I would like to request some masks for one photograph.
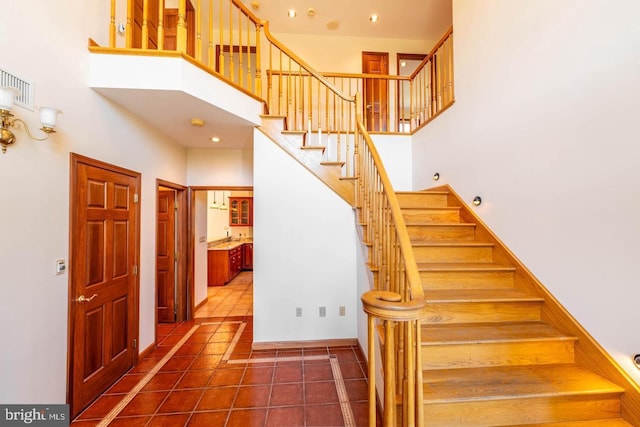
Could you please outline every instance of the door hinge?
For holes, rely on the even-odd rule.
[[[133,339],[133,349],[137,349],[137,339]]]
[[[175,210],[177,211],[179,207],[179,206],[178,202],[175,202],[174,205],[174,210]]]
[[[137,275],[138,273],[138,267],[139,266],[135,265],[133,267],[133,275]]]
[[[177,261],[179,257],[178,252],[175,252],[174,255],[174,259]]]
[[[136,193],[134,195],[134,203],[138,203],[139,201],[139,195],[140,194]]]

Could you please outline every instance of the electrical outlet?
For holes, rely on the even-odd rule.
[[[322,306],[320,307],[319,308],[319,317],[326,317],[326,307]]]
[[[300,307],[296,307],[296,317],[302,317],[302,308]]]
[[[346,307],[344,306],[340,306],[339,309],[339,316],[345,316],[346,314]]]

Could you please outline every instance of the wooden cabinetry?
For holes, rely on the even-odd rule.
[[[243,270],[253,270],[253,243],[245,243],[243,244],[229,245],[229,248],[217,248],[208,250],[207,280],[208,286],[222,286],[230,281]]]
[[[230,207],[229,212],[229,225],[234,226],[253,226],[253,197],[230,197],[229,200]]]
[[[243,245],[239,245],[229,249],[214,249],[208,251],[208,286],[222,286],[234,278],[243,268]]]
[[[243,245],[243,249],[242,266],[243,270],[252,270],[253,268],[253,244],[251,243],[246,243]]]

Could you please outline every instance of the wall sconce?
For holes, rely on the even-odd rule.
[[[20,95],[20,91],[14,88],[8,87],[0,88],[0,143],[2,146],[2,152],[6,153],[7,147],[15,142],[16,138],[14,133],[8,128],[17,127],[18,122],[22,124],[29,138],[38,141],[43,141],[47,139],[50,134],[55,132],[54,128],[56,124],[57,114],[62,113],[60,110],[50,107],[39,107],[40,113],[40,120],[43,127],[39,129],[45,133],[44,138],[37,138],[32,135],[26,123],[22,120],[14,117],[11,113],[14,103],[15,98]]]
[[[477,206],[481,205],[482,201],[481,197],[479,196],[475,196],[473,200],[473,204],[476,206]]]
[[[640,354],[637,354],[633,356],[633,361],[635,366],[639,369],[640,369]]]
[[[438,181],[440,179],[440,175],[437,171],[435,174],[434,172],[433,179],[434,181]]]

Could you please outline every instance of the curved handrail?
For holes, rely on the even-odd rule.
[[[262,21],[262,25],[266,37],[271,43],[291,58],[311,75],[320,81],[325,86],[342,99],[348,102],[355,103],[355,97],[346,95],[325,78],[322,74],[318,72],[274,37],[269,30],[269,25],[268,21]]]
[[[361,109],[356,106],[356,120],[357,126],[365,141],[373,159],[374,164],[378,172],[386,196],[388,200],[391,213],[396,226],[400,249],[405,261],[406,274],[412,295],[412,299],[424,299],[424,295],[417,265],[409,236],[396,193],[393,191],[393,187],[376,147],[362,122]],[[356,104],[360,105],[360,96],[358,93]]]

